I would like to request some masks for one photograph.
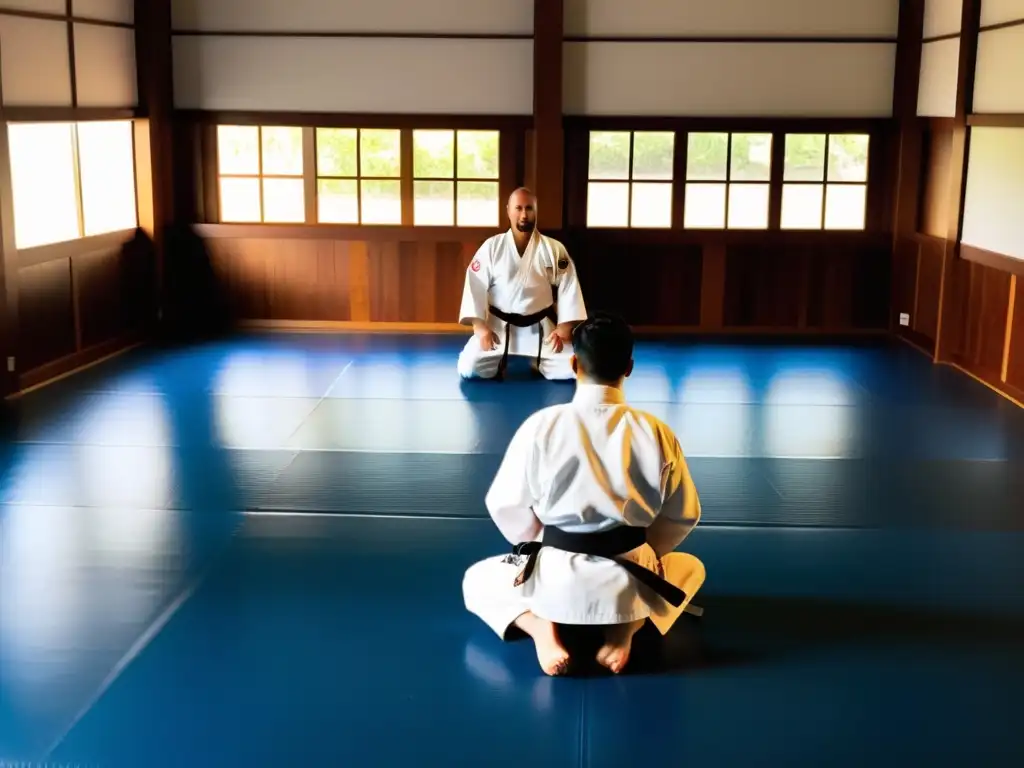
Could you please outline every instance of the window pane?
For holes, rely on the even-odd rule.
[[[630,186],[628,182],[617,183],[597,182],[592,182],[588,184],[587,217],[587,226],[592,228],[607,227],[628,227],[629,220]]]
[[[770,181],[770,173],[772,149],[772,133],[761,133],[753,134],[739,133],[732,135],[731,162],[730,179],[736,181]]]
[[[263,201],[264,221],[275,223],[305,223],[304,180],[300,179],[263,179]]]
[[[633,157],[633,180],[660,180],[671,181],[673,177],[674,149],[675,134],[671,132],[636,132],[634,136]]]
[[[457,189],[457,225],[462,226],[497,226],[499,218],[499,188],[497,182],[458,182]]]
[[[415,181],[414,186],[414,225],[446,225],[450,226],[454,224],[454,182],[434,181]]]
[[[379,177],[398,178],[400,174],[401,163],[400,130],[396,129],[360,129],[360,175],[364,177]]]
[[[726,184],[694,184],[686,184],[684,222],[685,228],[724,228],[726,215]]]
[[[729,189],[728,200],[728,228],[733,229],[767,229],[768,225],[769,195],[769,184],[732,184]]]
[[[218,129],[218,165],[220,174],[243,175],[255,175],[259,173],[259,128],[255,126],[230,126],[220,125]]]
[[[15,239],[17,248],[26,248],[79,238],[78,210],[75,186],[72,124],[66,123],[31,124],[12,123],[8,127],[15,225]]]
[[[672,218],[672,183],[633,183],[632,190],[631,227],[642,227],[667,228],[671,226]]]
[[[781,229],[820,229],[823,198],[823,185],[809,184],[783,185],[781,213]]]
[[[266,175],[302,175],[303,171],[302,142],[302,129],[297,127],[285,127],[271,126],[261,128],[263,162],[262,173]]]
[[[629,179],[629,148],[630,136],[629,132],[619,132],[591,131],[589,137],[589,155],[588,178],[592,180],[610,179],[625,180]]]
[[[261,218],[260,183],[259,178],[220,178],[220,209],[222,222],[259,222]]]
[[[316,133],[317,155],[317,176],[342,176],[353,177],[357,176],[357,129],[317,128]]]
[[[414,176],[420,178],[454,178],[454,131],[448,130],[415,130],[413,136]]]
[[[687,180],[726,180],[729,135],[725,133],[689,133],[688,137],[687,162]],[[723,199],[723,217],[724,215],[724,197]]]
[[[78,124],[79,160],[85,236],[136,228],[137,224],[133,129],[131,121],[85,122]]]
[[[401,181],[368,180],[360,182],[362,224],[401,224],[402,220],[401,199]]]
[[[867,182],[868,168],[869,136],[865,135],[841,134],[834,134],[829,137],[828,181],[838,181]]]
[[[825,229],[843,229],[860,230],[865,228],[866,200],[866,185],[828,185],[826,192],[825,211]]]
[[[461,178],[498,179],[499,175],[499,131],[477,131],[459,130],[457,137],[457,175]]]
[[[786,136],[784,174],[784,181],[824,181],[825,161],[825,136],[817,134],[790,134]]]
[[[321,179],[318,183],[318,221],[322,223],[334,223],[355,224],[359,223],[359,204],[357,182],[353,180]]]

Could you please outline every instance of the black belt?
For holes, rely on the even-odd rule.
[[[686,599],[685,592],[650,570],[632,561],[618,556],[631,551],[646,543],[646,528],[625,525],[594,533],[570,533],[555,527],[545,527],[542,541],[524,542],[513,547],[513,555],[528,557],[525,567],[514,582],[514,586],[519,586],[531,578],[539,551],[546,546],[574,553],[603,557],[614,561],[625,569],[636,579],[650,588],[675,607],[679,607]]]
[[[541,323],[543,319],[547,318],[557,325],[557,316],[553,304],[545,309],[529,315],[524,315],[505,312],[493,306],[489,306],[490,313],[505,322],[505,339],[503,353],[498,367],[497,376],[502,376],[507,366],[510,339],[509,326],[528,327]],[[541,332],[539,338],[537,361],[538,366],[540,366],[542,355],[544,336]]]

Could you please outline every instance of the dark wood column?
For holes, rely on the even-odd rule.
[[[154,298],[158,308],[164,306],[164,291],[167,262],[167,240],[169,229],[175,219],[174,201],[173,126],[174,108],[173,91],[171,22],[171,0],[135,0],[136,49],[139,99],[139,116],[135,130],[139,209],[139,226],[153,242],[155,274]]]
[[[968,140],[968,116],[972,110],[982,0],[963,0],[961,25],[956,104],[951,143],[948,200],[948,227],[943,257],[939,304],[938,326],[934,358],[936,362],[951,362],[959,351],[963,339],[966,303],[970,274],[969,265],[959,259],[969,145]]]
[[[534,0],[534,52],[533,82],[534,100],[533,129],[527,142],[528,154],[525,174],[527,182],[538,196],[538,227],[545,230],[557,230],[563,227],[563,209],[564,139],[562,119],[563,0]]]

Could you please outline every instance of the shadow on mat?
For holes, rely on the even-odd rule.
[[[916,645],[968,647],[1018,647],[1024,639],[1024,617],[1000,617],[915,608],[795,598],[777,598],[750,596],[707,597],[699,601],[707,613],[700,620],[684,614],[664,638],[649,623],[635,636],[630,663],[622,675],[662,675],[722,667],[754,665],[809,653],[835,646],[911,643]],[[580,677],[611,675],[593,660],[601,641],[601,633],[593,628],[559,627],[562,640],[575,662],[569,676]],[[528,641],[518,631],[509,641]]]

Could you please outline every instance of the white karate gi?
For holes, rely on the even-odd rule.
[[[466,271],[459,323],[471,324],[474,319],[485,319],[500,341],[492,350],[484,351],[475,335],[469,339],[458,359],[458,371],[462,377],[493,378],[497,373],[505,342],[505,322],[492,315],[488,309],[491,305],[507,313],[530,315],[552,306],[552,286],[557,287],[557,323],[583,321],[587,315],[574,264],[562,243],[535,230],[523,255],[519,255],[511,229],[505,232],[487,239],[478,250]],[[536,359],[540,345],[539,335],[548,336],[555,327],[546,318],[541,324],[523,328],[509,325],[509,356],[520,355]],[[548,379],[574,379],[570,363],[573,352],[571,343],[565,343],[561,352],[554,352],[550,344],[544,344],[540,366],[540,373]]]
[[[519,587],[512,586],[527,558],[500,555],[475,563],[465,574],[463,585],[465,605],[502,638],[516,619],[527,611],[555,623],[579,625],[620,624],[648,618],[664,634],[683,611],[704,581],[704,565],[692,555],[672,552],[700,520],[701,504],[677,439],[668,427],[650,414],[628,407],[621,389],[587,384],[578,386],[572,402],[542,409],[528,418],[516,432],[486,498],[487,509],[504,537],[512,544],[543,539],[543,525],[575,533],[602,531],[622,524],[646,528],[647,543],[624,556],[656,572],[662,567],[664,578],[686,592],[686,601],[675,608],[611,560],[546,547],[540,550],[532,577]]]

